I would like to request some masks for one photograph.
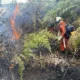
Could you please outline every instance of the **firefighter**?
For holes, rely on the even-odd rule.
[[[66,24],[62,19],[61,17],[56,17],[56,21],[58,24],[58,41],[60,41],[60,49],[61,53],[65,53],[66,50],[68,46],[68,40],[65,36],[66,30],[65,28]]]

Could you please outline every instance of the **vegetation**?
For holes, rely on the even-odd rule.
[[[39,59],[38,54],[40,57],[41,58],[41,56],[44,51],[45,48],[45,52],[47,49],[48,53],[52,53],[51,48],[49,41],[49,39],[53,39],[56,38],[56,35],[53,35],[51,32],[47,31],[47,29],[44,30],[40,30],[39,32],[31,33],[27,35],[25,35],[23,43],[24,44],[23,47],[23,52],[20,54],[19,55],[15,54],[13,60],[16,64],[19,64],[18,72],[20,77],[20,80],[24,79],[23,78],[23,72],[25,68],[25,64],[26,65],[30,64],[30,60],[33,59],[37,59],[35,60]],[[42,65],[41,66],[45,64],[42,64],[42,63],[43,63],[41,59],[40,64],[41,63]]]
[[[23,5],[21,4],[19,5],[20,9],[20,10],[16,18],[15,19],[15,25],[20,27],[19,28],[18,30],[22,31],[21,32],[20,34],[22,35],[21,38],[21,40],[17,41],[11,41],[10,38],[6,38],[4,35],[0,35],[0,39],[2,39],[2,40],[1,42],[0,40],[1,44],[5,44],[4,46],[5,48],[4,52],[3,52],[6,57],[7,55],[10,62],[14,62],[15,65],[18,64],[18,73],[20,77],[20,80],[23,80],[23,72],[25,69],[25,65],[28,65],[31,59],[33,60],[36,59],[36,60],[40,58],[41,56],[42,60],[44,58],[43,55],[48,53],[51,54],[55,53],[58,49],[54,49],[53,53],[52,51],[52,47],[50,41],[57,39],[57,37],[55,33],[56,32],[52,33],[48,31],[49,23],[55,23],[55,19],[57,16],[61,16],[65,21],[67,21],[75,27],[76,31],[75,35],[72,35],[69,40],[69,46],[72,52],[74,52],[80,48],[80,11],[79,7],[80,5],[80,1],[78,0],[52,0],[50,1],[46,0],[42,2],[38,0],[29,0],[29,2]],[[39,64],[44,65],[44,61],[43,63],[41,59]],[[54,46],[58,46],[58,42],[55,42],[56,45]],[[0,54],[1,57],[4,54]],[[16,5],[14,1],[13,3]],[[2,38],[3,38],[5,39],[3,40]],[[21,5],[23,6],[20,6]],[[55,26],[56,28],[56,25]],[[4,41],[5,40],[7,41]],[[3,41],[3,43],[2,42]]]
[[[24,52],[26,54],[28,54],[29,51],[31,51],[31,49],[37,48],[35,49],[43,48],[47,48],[51,53],[51,49],[49,41],[50,38],[54,38],[53,34],[46,30],[41,30],[43,31],[39,31],[37,34],[36,32],[28,35],[26,36],[25,36],[23,48],[24,47],[23,53]],[[44,35],[43,36],[43,34],[44,34]],[[56,37],[56,36],[55,35],[55,37]],[[28,52],[27,53],[27,51],[28,51]],[[39,51],[39,53],[40,53],[40,52]]]
[[[80,42],[80,35],[76,35],[80,33],[79,30],[79,29],[78,26],[79,28],[80,23],[79,24],[80,12],[79,14],[80,8],[79,10],[80,1],[78,0],[74,1],[76,0],[71,1],[73,0],[53,0],[49,2],[47,1],[46,1],[42,3],[43,2],[38,2],[38,1],[36,2],[32,1],[30,2],[21,9],[22,12],[23,10],[22,15],[25,15],[26,17],[29,16],[27,21],[27,17],[26,20],[22,23],[23,25],[23,32],[24,36],[23,45],[23,51],[22,55],[26,62],[29,63],[29,61],[32,57],[33,59],[38,57],[35,55],[39,55],[43,53],[43,49],[45,49],[50,53],[52,53],[50,44],[49,40],[51,39],[53,39],[51,40],[56,39],[56,35],[53,34],[46,30],[48,29],[45,29],[46,27],[48,28],[48,24],[51,23],[55,22],[56,15],[57,16],[61,16],[64,20],[70,22],[68,23],[74,24],[72,25],[76,28],[78,28],[76,31],[77,33],[74,35],[72,35],[69,41],[70,49],[71,47],[72,52],[74,52],[79,48]],[[24,62],[23,59],[19,62],[21,62],[20,66],[21,66],[19,70],[19,72],[22,78],[23,67],[23,63]],[[28,34],[25,35],[24,32],[27,32],[28,31]],[[28,10],[26,11],[25,9],[27,8]],[[31,5],[31,6],[29,5],[30,3]],[[18,15],[19,17],[21,16],[19,15]],[[34,8],[34,12],[33,10]],[[29,31],[27,30],[29,29]],[[25,31],[26,29],[27,31]],[[43,5],[44,4],[46,5]]]
[[[80,27],[78,28],[77,29],[74,35],[71,36],[69,41],[69,45],[72,51],[76,51],[80,46]]]

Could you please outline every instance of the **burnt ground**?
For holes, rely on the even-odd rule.
[[[50,63],[44,68],[36,67],[32,66],[34,67],[29,66],[25,68],[27,69],[24,70],[24,73],[23,80],[80,80],[80,60],[75,58],[75,59],[72,60],[72,58],[67,57],[67,61],[66,62],[63,58],[62,61],[60,58],[59,61],[56,57],[55,61],[56,60],[54,64],[54,60],[53,59],[51,63],[51,60]],[[59,62],[60,63],[57,63],[57,59]],[[69,64],[67,64],[68,61]],[[54,65],[55,63],[57,65]],[[48,60],[49,62],[49,57]],[[67,65],[64,65],[65,64]]]
[[[50,69],[50,68],[43,70],[36,68],[38,69],[33,68],[25,70],[24,73],[23,80],[80,80],[80,66],[74,67],[69,67],[66,73],[66,75],[64,70],[64,72],[61,72],[60,67],[58,66],[55,68]],[[65,76],[63,75],[65,74]],[[63,76],[64,76],[64,77],[63,78]]]
[[[61,72],[58,66],[57,69],[51,69],[53,70],[46,69],[45,71],[38,69],[33,69],[25,70],[24,73],[23,79],[24,78],[23,80],[80,80],[80,66],[76,66],[78,67],[72,67],[68,68],[68,70],[65,76],[64,75],[64,79],[63,76],[65,72]]]
[[[0,58],[0,80],[19,80],[18,77],[19,79],[17,72],[17,68],[11,69],[9,67],[10,63],[9,62],[6,58],[4,59],[5,58]]]

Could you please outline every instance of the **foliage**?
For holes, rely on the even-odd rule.
[[[20,13],[18,15],[16,22],[18,25],[19,26],[21,26],[23,30],[23,33],[28,32],[28,33],[36,31],[40,29],[44,29],[48,24],[49,23],[53,22],[55,21],[55,17],[57,16],[61,16],[65,19],[68,19],[70,23],[76,20],[80,14],[79,9],[80,1],[78,0],[72,0],[74,1],[70,0],[57,0],[59,1],[55,0],[50,0],[52,1],[47,0],[45,1],[43,0],[43,2],[39,0],[31,0],[27,3],[23,5],[25,6],[20,6]]]
[[[48,10],[43,19],[44,22],[48,22],[46,21],[50,22],[54,22],[55,21],[55,17],[58,16],[62,16],[62,18],[67,19],[70,23],[76,20],[80,14],[76,12],[79,12],[79,7],[80,1],[76,1],[68,0],[64,1],[66,0],[61,0],[56,3],[56,7],[50,10]],[[75,3],[76,3],[76,4],[75,5]]]
[[[14,59],[16,64],[20,65],[19,66],[18,69],[18,73],[20,77],[20,80],[23,80],[23,75],[24,65],[24,61],[22,60],[22,56],[24,55],[21,54],[19,55],[15,55]]]
[[[41,30],[41,31],[33,33],[26,35],[25,35],[24,39],[23,52],[24,53],[17,55],[17,53],[14,57],[14,59],[15,63],[19,65],[18,72],[20,76],[20,80],[23,80],[23,74],[24,66],[26,63],[24,63],[26,60],[27,63],[28,64],[32,56],[34,59],[36,56],[37,55],[33,54],[33,50],[31,49],[36,48],[37,49],[43,47],[47,48],[51,53],[51,46],[50,48],[49,38],[55,38],[57,37],[48,31],[46,30]],[[39,52],[40,54],[42,53],[40,52]],[[43,34],[44,34],[44,35],[43,36]],[[42,65],[41,64],[41,66],[42,66]]]
[[[76,31],[76,33],[70,37],[69,42],[69,46],[72,50],[73,51],[77,50],[80,46],[80,26]]]
[[[74,27],[77,28],[80,26],[80,16],[78,19],[73,22]]]
[[[43,47],[46,48],[51,52],[51,46],[50,48],[49,38],[53,38],[57,36],[53,36],[53,34],[46,30],[42,30],[36,33],[33,33],[25,36],[24,41],[24,46],[23,44],[24,49],[23,47],[23,52],[25,55],[29,55],[27,54],[31,55],[32,53],[32,49],[36,49],[34,48],[38,49],[42,47],[43,49]],[[40,53],[40,52],[39,51],[39,53]]]
[[[16,56],[15,63],[16,61],[19,65],[18,74],[19,72],[20,78],[22,80],[24,67],[24,62],[23,58],[28,63],[30,58],[35,58],[36,55],[32,53],[36,53],[35,50],[38,50],[38,54],[41,54],[41,49],[45,49],[45,48],[51,53],[52,53],[50,44],[49,40],[50,38],[52,39],[56,38],[56,36],[48,31],[46,30],[41,30],[44,29],[47,25],[47,24],[55,21],[55,17],[57,16],[61,16],[65,19],[68,19],[69,22],[73,22],[73,25],[77,27],[79,27],[77,30],[76,29],[76,34],[71,36],[70,40],[69,41],[69,45],[72,49],[74,51],[79,47],[80,43],[80,27],[79,28],[80,25],[80,8],[79,10],[80,5],[80,1],[78,0],[52,0],[48,2],[47,1],[41,2],[35,2],[31,0],[28,1],[30,2],[24,5],[25,6],[20,6],[20,12],[15,20],[16,20],[17,25],[21,27],[22,27],[23,31],[23,33],[28,32],[29,32],[29,34],[28,34],[24,36],[22,37],[24,37],[23,46],[23,53]],[[19,52],[14,49],[17,49],[12,47],[15,47],[16,45],[15,46],[11,43],[7,42],[4,41],[6,45],[5,44],[6,48],[5,53],[7,53],[6,55],[11,58],[13,58],[14,54],[11,53],[16,53]],[[1,36],[0,38],[1,40]],[[10,46],[8,45],[10,44]],[[57,44],[56,46],[58,46]],[[10,57],[9,55],[10,53]],[[31,35],[30,33],[31,32]],[[35,33],[32,33],[33,32]],[[7,43],[9,44],[6,44]],[[42,61],[41,62],[42,64]]]
[[[18,57],[17,57],[19,61],[19,67],[18,72],[20,76],[20,80],[23,80],[22,77],[23,79],[23,76],[24,64],[22,60]]]

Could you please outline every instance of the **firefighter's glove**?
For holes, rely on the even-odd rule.
[[[59,41],[64,37],[60,36],[58,37],[58,41]]]

